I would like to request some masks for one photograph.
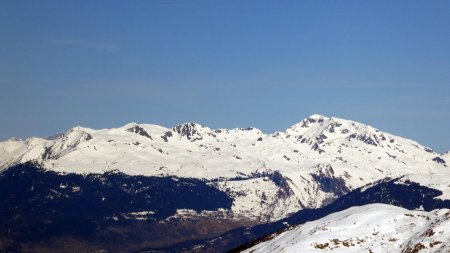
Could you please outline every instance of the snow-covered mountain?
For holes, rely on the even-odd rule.
[[[335,213],[318,220],[309,222],[289,229],[277,235],[272,239],[261,243],[243,252],[362,252],[400,252],[404,253],[421,252],[450,252],[450,236],[448,232],[450,228],[450,209],[438,209],[430,212],[418,211],[412,211],[398,207],[382,204],[372,204],[364,206],[354,207]]]
[[[405,175],[416,182],[443,191],[442,198],[450,198],[450,190],[445,178],[449,178],[449,170],[447,166],[448,154],[439,154],[413,141],[386,133],[367,125],[348,120],[312,115],[284,131],[266,134],[255,128],[235,129],[211,129],[196,123],[188,123],[169,128],[153,125],[131,123],[119,128],[97,130],[80,127],[76,127],[63,134],[56,135],[51,138],[32,138],[24,140],[13,139],[0,143],[0,169],[4,170],[12,165],[29,161],[36,161],[48,170],[65,173],[102,173],[110,171],[117,171],[130,175],[159,176],[171,176],[204,179],[211,185],[224,192],[234,199],[232,209],[233,214],[257,220],[277,220],[304,208],[316,208],[324,205],[353,189],[386,177],[396,177]]]
[[[232,249],[230,252],[240,252],[268,239],[272,239],[273,235],[299,224],[317,220],[334,213],[340,212],[349,208],[379,203],[400,207],[411,210],[433,211],[431,210],[450,208],[450,200],[441,200],[442,192],[438,190],[423,186],[405,177],[397,178],[386,178],[364,186],[354,190],[340,197],[331,203],[323,207],[314,209],[303,209],[288,217],[274,222],[261,224],[254,226],[247,226],[239,229],[235,229],[219,236],[191,246],[187,249],[196,249],[200,248],[207,252],[223,252]],[[183,250],[187,247],[178,247],[177,250]]]

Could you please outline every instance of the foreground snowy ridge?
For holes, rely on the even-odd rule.
[[[350,208],[315,221],[309,222],[282,233],[271,239],[245,251],[254,253],[259,252],[369,252],[377,253],[386,252],[400,252],[404,253],[421,252],[450,252],[450,236],[448,232],[450,228],[450,210],[446,209],[436,210],[430,212],[414,211],[383,204],[372,204],[363,206]]]
[[[396,177],[405,175],[409,178],[424,185],[443,191],[441,198],[450,198],[450,190],[445,180],[449,172],[447,165],[448,155],[441,155],[413,141],[386,133],[372,127],[353,121],[318,115],[312,115],[282,132],[266,134],[255,128],[237,129],[211,129],[196,123],[188,123],[169,128],[153,125],[131,123],[119,128],[97,130],[80,127],[76,127],[63,134],[48,139],[32,138],[25,140],[13,139],[0,143],[0,170],[5,169],[15,164],[33,160],[41,164],[45,169],[66,173],[101,173],[115,170],[131,175],[192,177],[207,180],[215,187],[225,192],[234,199],[232,212],[266,220],[275,220],[304,208],[317,208],[356,188],[386,177]]]

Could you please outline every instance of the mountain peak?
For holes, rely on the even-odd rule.
[[[180,124],[172,128],[172,130],[180,135],[180,136],[185,137],[189,140],[193,141],[203,139],[203,134],[209,132],[211,132],[211,129],[200,124],[195,122],[185,122],[187,123]]]
[[[388,142],[392,144],[395,140],[388,134],[365,124],[349,120],[332,117],[331,118],[316,114],[314,114],[287,129],[282,136],[292,140],[297,143],[306,144],[310,145],[312,149],[320,153],[326,152],[328,146],[335,144],[338,145],[360,145],[356,142],[362,142],[369,145],[383,147],[389,145]],[[391,144],[390,148],[395,148]]]
[[[16,142],[23,141],[23,139],[17,137],[13,137],[5,141],[10,142]]]
[[[315,120],[322,119],[328,119],[328,117],[318,114],[313,114],[311,115],[305,119],[317,119]]]
[[[329,121],[331,119],[330,118],[317,114],[313,114],[288,128],[286,131],[287,133],[290,132],[296,132],[303,131],[302,129],[308,128],[311,125],[318,125],[316,124],[323,125],[323,124],[325,121]]]
[[[206,127],[201,124],[197,122],[193,121],[190,122],[187,122],[176,125],[175,127],[184,126],[194,127],[198,128],[198,127],[202,128]]]

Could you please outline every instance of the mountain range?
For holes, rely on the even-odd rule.
[[[110,252],[199,251],[211,249],[225,251],[272,233],[312,219],[295,219],[300,213],[315,210],[323,215],[309,217],[320,219],[335,212],[343,212],[343,208],[326,209],[344,200],[346,208],[361,204],[382,203],[417,209],[421,200],[409,197],[417,187],[409,187],[404,197],[415,201],[414,205],[405,205],[407,201],[384,191],[378,199],[372,195],[367,203],[356,201],[355,192],[365,192],[369,189],[381,189],[381,183],[392,182],[389,189],[412,184],[434,191],[432,200],[444,204],[433,204],[438,208],[447,208],[446,200],[450,199],[449,168],[450,153],[441,154],[414,141],[387,133],[365,124],[338,118],[313,115],[282,131],[267,134],[256,128],[212,129],[196,123],[186,123],[170,128],[155,125],[131,123],[118,128],[96,130],[77,126],[64,133],[45,138],[11,139],[0,143],[0,165],[3,200],[1,229],[3,245],[22,251],[27,247],[36,250],[54,249],[69,244],[80,245],[82,250],[105,250]],[[74,219],[85,225],[74,230],[71,225]],[[34,212],[37,219],[30,219],[27,215]],[[366,210],[378,210],[384,206],[375,206]],[[318,245],[327,243],[317,240]],[[112,237],[117,244],[111,243]]]

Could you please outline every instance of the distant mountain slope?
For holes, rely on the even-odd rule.
[[[231,208],[234,214],[263,221],[280,219],[303,208],[314,208],[321,207],[355,188],[386,177],[394,177],[410,174],[426,175],[448,173],[447,158],[413,141],[389,134],[369,126],[349,120],[313,115],[281,132],[266,134],[255,128],[235,129],[211,129],[196,123],[186,123],[170,128],[153,125],[131,123],[119,128],[96,130],[77,126],[64,134],[59,134],[47,139],[35,138],[24,140],[14,139],[0,143],[0,169],[6,169],[12,165],[29,161],[36,161],[49,170],[65,173],[102,173],[116,170],[128,175],[189,177],[208,180],[212,186],[227,193],[234,200]],[[447,188],[441,184],[440,189],[447,193]]]
[[[101,174],[59,174],[52,171],[43,170],[33,162],[14,166],[0,173],[0,216],[0,249],[9,252],[20,252],[24,248],[34,252],[60,251],[62,247],[77,246],[83,253],[86,249],[105,250],[113,252],[223,252],[293,225],[315,220],[350,207],[378,203],[386,203],[410,209],[419,209],[430,210],[438,208],[450,208],[450,200],[441,200],[442,192],[416,183],[406,176],[394,179],[381,180],[352,191],[339,198],[327,206],[317,209],[303,209],[291,216],[273,223],[259,225],[244,217],[236,217],[230,210],[233,200],[224,192],[218,190],[207,181],[187,178],[132,176],[116,172]],[[267,177],[277,181],[277,174]]]
[[[354,190],[340,197],[329,205],[315,209],[303,209],[288,217],[272,223],[262,224],[250,227],[245,227],[232,230],[215,238],[192,245],[192,242],[181,244],[174,247],[178,250],[184,250],[194,248],[202,248],[206,251],[212,251],[213,249],[219,252],[230,250],[233,252],[239,252],[252,246],[261,241],[267,240],[267,235],[288,229],[292,225],[296,225],[322,218],[333,213],[342,211],[351,207],[368,205],[375,203],[380,203],[392,205],[412,210],[423,210],[430,211],[435,209],[450,208],[450,200],[441,200],[442,191],[427,187],[412,181],[406,177],[401,177],[392,179],[388,178],[375,182]]]
[[[282,233],[270,240],[261,243],[245,251],[254,253],[261,252],[379,252],[397,252],[401,253],[424,252],[450,252],[450,236],[448,232],[450,228],[450,209],[442,209],[428,212],[418,211],[412,211],[397,207],[381,204],[372,204],[367,206],[354,207],[330,215],[318,220],[309,222]]]
[[[73,247],[70,252],[92,252],[97,249],[101,252],[129,252],[145,247],[168,246],[190,239],[205,239],[246,223],[244,222],[236,223],[226,217],[227,211],[231,208],[232,200],[226,193],[220,191],[201,180],[188,178],[131,176],[115,172],[100,174],[69,174],[61,175],[52,171],[45,171],[31,162],[11,167],[0,174],[0,252],[62,252]],[[195,219],[189,220],[177,218],[182,208],[195,213],[202,213]]]

